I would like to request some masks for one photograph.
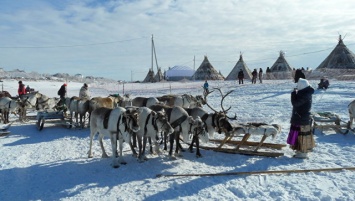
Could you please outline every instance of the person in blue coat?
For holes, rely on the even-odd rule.
[[[315,146],[315,144],[311,127],[311,115],[312,97],[314,90],[307,80],[300,77],[297,83],[297,86],[291,94],[291,103],[293,107],[292,109],[291,122],[290,120],[291,125],[290,132],[287,141],[287,143],[291,145],[291,149],[296,151],[294,157],[299,158],[308,158],[308,154]]]
[[[203,86],[204,90],[204,94],[208,94],[209,92],[209,85],[207,81],[208,80],[206,80]]]

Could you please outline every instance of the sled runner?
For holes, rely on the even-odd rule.
[[[265,139],[270,135],[274,138],[281,130],[280,126],[273,124],[274,125],[269,125],[261,123],[250,123],[246,124],[241,124],[234,127],[234,132],[226,137],[222,140],[215,139],[209,140],[218,144],[219,142],[219,146],[215,147],[199,147],[206,149],[221,152],[238,154],[251,155],[271,157],[277,157],[282,156],[285,154],[276,150],[280,150],[287,145],[283,144],[264,143]],[[248,141],[251,135],[261,135],[262,137],[260,141]],[[237,137],[242,137],[242,140],[236,140]]]
[[[342,121],[338,115],[334,113],[328,112],[314,112],[316,113],[312,113],[313,125],[313,134],[316,128],[317,129],[321,131],[324,135],[324,132],[323,131],[331,129],[333,129],[336,133],[347,134],[349,131],[348,125],[349,123]]]

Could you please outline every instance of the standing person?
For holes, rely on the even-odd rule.
[[[238,76],[239,84],[243,84],[244,74],[242,69],[240,69],[239,73],[238,71]]]
[[[252,73],[252,84],[256,84],[257,75],[257,71],[255,68],[254,71]]]
[[[259,79],[260,83],[262,83],[263,71],[261,67],[259,70]]]
[[[209,93],[209,89],[207,88],[209,88],[209,84],[208,84],[207,80],[206,80],[203,86],[204,90],[204,94],[207,95]]]
[[[25,88],[26,93],[30,93],[31,89],[29,85],[27,85],[26,90]]]
[[[292,110],[290,131],[288,136],[287,143],[290,144],[291,149],[296,151],[294,157],[299,158],[308,158],[307,153],[312,150],[315,146],[314,140],[311,127],[311,113],[310,113],[312,102],[312,94],[314,93],[314,89],[312,88],[307,80],[300,77],[297,83],[297,87],[291,94],[291,101],[293,108]]]
[[[59,106],[60,104],[60,106],[65,104],[65,100],[67,93],[67,85],[65,82],[60,88],[58,91],[58,95],[60,96],[60,100],[58,104]]]
[[[19,97],[20,97],[25,94],[26,94],[26,92],[25,85],[21,82],[23,81],[19,81],[18,83],[19,85],[18,89],[18,93]]]
[[[79,98],[82,99],[90,99],[90,95],[89,93],[88,86],[85,82],[84,84],[81,88],[79,92]]]

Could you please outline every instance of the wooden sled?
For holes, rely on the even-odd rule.
[[[40,132],[43,128],[46,121],[47,122],[53,124],[57,124],[65,126],[68,128],[72,128],[73,126],[70,122],[70,121],[66,119],[63,111],[51,111],[53,112],[45,111],[40,111],[42,112],[38,112],[36,118],[36,124],[37,128]]]
[[[269,136],[265,129],[270,129],[270,125],[250,123],[245,125],[239,125],[234,129],[237,131],[221,140],[213,139],[209,140],[216,143],[219,143],[219,146],[213,147],[200,146],[200,148],[217,151],[220,152],[237,154],[252,155],[270,157],[277,157],[282,156],[285,154],[276,150],[280,150],[287,145],[283,144],[264,143],[265,139]],[[259,135],[262,134],[262,138],[259,142],[255,141],[248,141],[251,135]],[[239,137],[243,135],[243,139],[239,141],[234,139],[237,137]],[[280,133],[280,130],[276,131]],[[239,129],[238,131],[235,129]],[[259,150],[262,149],[262,151]]]
[[[324,132],[322,132],[326,130],[333,129],[336,133],[347,134],[349,131],[349,123],[347,122],[343,122],[337,114],[329,112],[319,112],[315,113],[312,113],[313,125],[313,132],[314,134],[315,129],[319,129],[324,135]]]

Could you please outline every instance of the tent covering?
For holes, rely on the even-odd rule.
[[[343,40],[340,34],[339,39],[339,41],[337,45],[329,55],[316,69],[355,69],[355,56],[353,52],[349,50],[343,42]]]
[[[238,61],[232,70],[226,78],[225,80],[237,80],[238,74],[241,68],[243,71],[245,80],[246,79],[251,79],[252,77],[251,72],[247,65],[246,64],[243,59],[242,54],[240,54],[240,57]]]

